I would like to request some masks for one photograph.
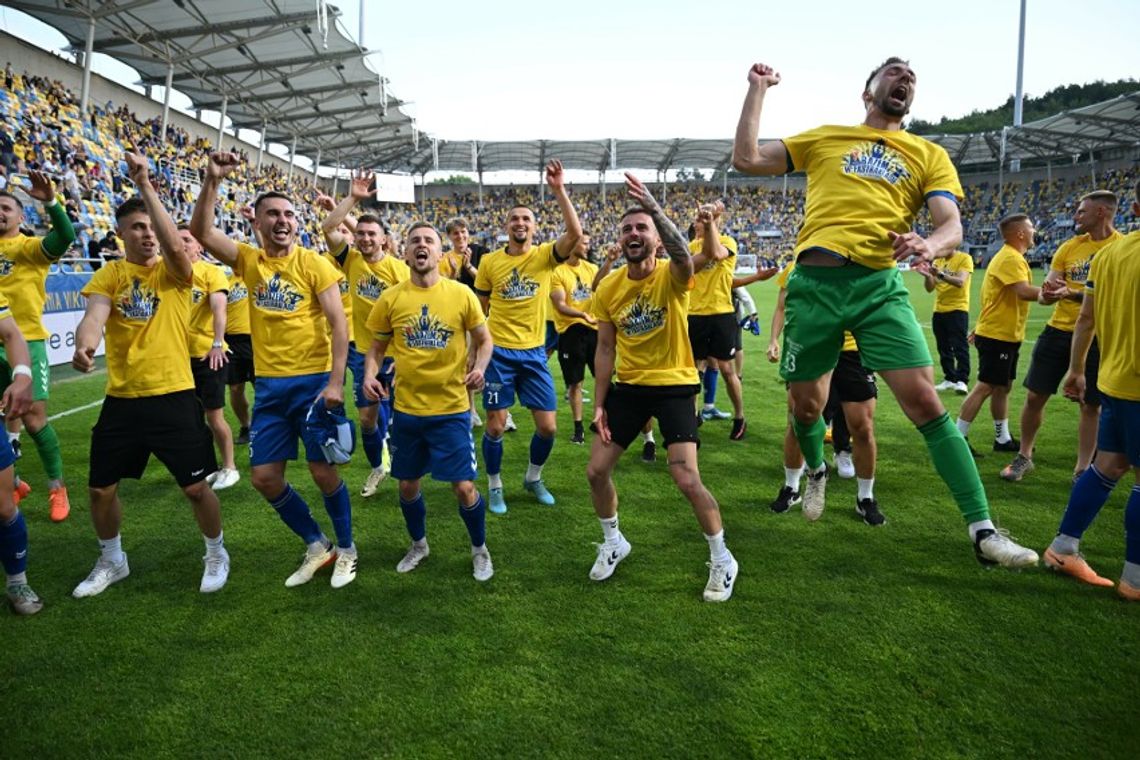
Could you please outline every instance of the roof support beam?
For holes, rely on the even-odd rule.
[[[360,52],[356,50],[347,50],[338,52],[304,56],[282,59],[253,62],[247,64],[216,68],[208,68],[203,71],[185,71],[175,75],[175,82],[199,80],[204,76],[215,77],[223,77],[256,72],[282,69],[297,66],[305,66],[316,64],[321,66],[346,60],[360,56]]]
[[[278,93],[269,93],[258,95],[248,95],[234,94],[234,102],[245,104],[262,103],[303,98],[313,95],[329,94],[329,87],[325,86],[315,87],[297,90],[289,90]],[[375,81],[363,80],[340,84],[329,99],[343,97],[347,91],[364,89],[375,85]],[[216,110],[221,101],[208,101],[197,105],[205,110]]]
[[[133,44],[145,45],[151,43],[175,40],[181,38],[228,34],[233,32],[266,27],[292,28],[297,25],[317,21],[317,12],[314,10],[297,13],[266,16],[240,21],[201,25],[168,30],[146,32],[129,37],[122,35],[106,38],[95,41],[95,49],[101,50]],[[104,15],[120,12],[123,8],[111,6]],[[333,7],[329,7],[330,15],[339,16],[340,12]]]

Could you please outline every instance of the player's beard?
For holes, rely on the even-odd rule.
[[[890,94],[889,92],[882,95],[876,103],[878,110],[890,117],[903,119],[909,112],[909,103],[905,103],[901,109],[894,106],[890,101]]]

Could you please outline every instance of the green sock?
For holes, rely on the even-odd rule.
[[[946,412],[939,417],[917,428],[923,435],[936,470],[948,487],[964,519],[969,523],[989,519],[988,501],[975,463],[964,438]]]
[[[824,440],[826,432],[826,425],[821,416],[813,423],[805,425],[793,417],[792,422],[792,430],[798,442],[807,466],[809,470],[817,470],[824,462]]]
[[[33,432],[29,430],[30,436],[34,442],[42,462],[48,480],[58,480],[62,478],[62,460],[59,440],[52,426],[48,423],[38,431]]]

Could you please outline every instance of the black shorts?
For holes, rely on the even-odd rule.
[[[251,336],[247,334],[226,334],[225,339],[230,352],[226,372],[226,384],[234,385],[248,382],[252,383],[256,381]]]
[[[208,360],[204,359],[191,358],[191,368],[195,386],[194,391],[196,396],[201,402],[205,410],[213,410],[223,408],[225,404],[226,368],[224,366],[216,370],[210,368]]]
[[[594,375],[594,360],[597,343],[597,330],[582,324],[573,324],[558,336],[558,354],[559,364],[567,387],[580,383],[584,380],[585,368],[588,367],[592,376]]]
[[[734,312],[714,315],[688,315],[689,337],[694,360],[713,358],[724,361],[731,360],[735,356],[738,327]]]
[[[1020,343],[1004,341],[975,335],[974,342],[979,358],[978,381],[994,386],[1010,386],[1015,378],[1019,355]]]
[[[737,322],[735,333],[735,341],[734,345],[737,353],[743,350],[743,339],[744,327]]]
[[[700,390],[700,385],[646,386],[616,383],[611,388],[604,402],[612,441],[623,449],[627,448],[643,430],[647,421],[655,417],[661,430],[663,443],[666,448],[674,443],[687,442],[699,443],[694,398]]]
[[[1053,395],[1057,393],[1061,383],[1069,368],[1073,333],[1065,331],[1046,325],[1036,342],[1032,353],[1031,362],[1024,383],[1026,388],[1042,395]],[[1085,403],[1092,406],[1100,406],[1100,399],[1096,384],[1098,379],[1099,359],[1099,348],[1094,338],[1087,355],[1085,372],[1086,382]]]
[[[165,465],[180,487],[196,484],[218,468],[211,434],[205,422],[202,407],[192,389],[168,394],[139,398],[106,397],[98,420],[92,430],[89,465],[89,486],[98,488],[114,485],[124,478],[140,479],[152,453]]]
[[[841,403],[860,403],[877,398],[877,384],[873,373],[862,365],[858,351],[842,351],[831,378],[830,396]]]

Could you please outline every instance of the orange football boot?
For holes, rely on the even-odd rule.
[[[49,515],[52,522],[62,522],[68,517],[70,510],[70,506],[68,494],[66,487],[62,485],[49,491]]]
[[[1069,575],[1081,581],[1095,586],[1110,587],[1116,585],[1109,579],[1098,575],[1080,554],[1062,554],[1055,552],[1050,547],[1045,550],[1043,559],[1046,566],[1057,572]],[[1140,598],[1140,591],[1138,591],[1138,598]]]

